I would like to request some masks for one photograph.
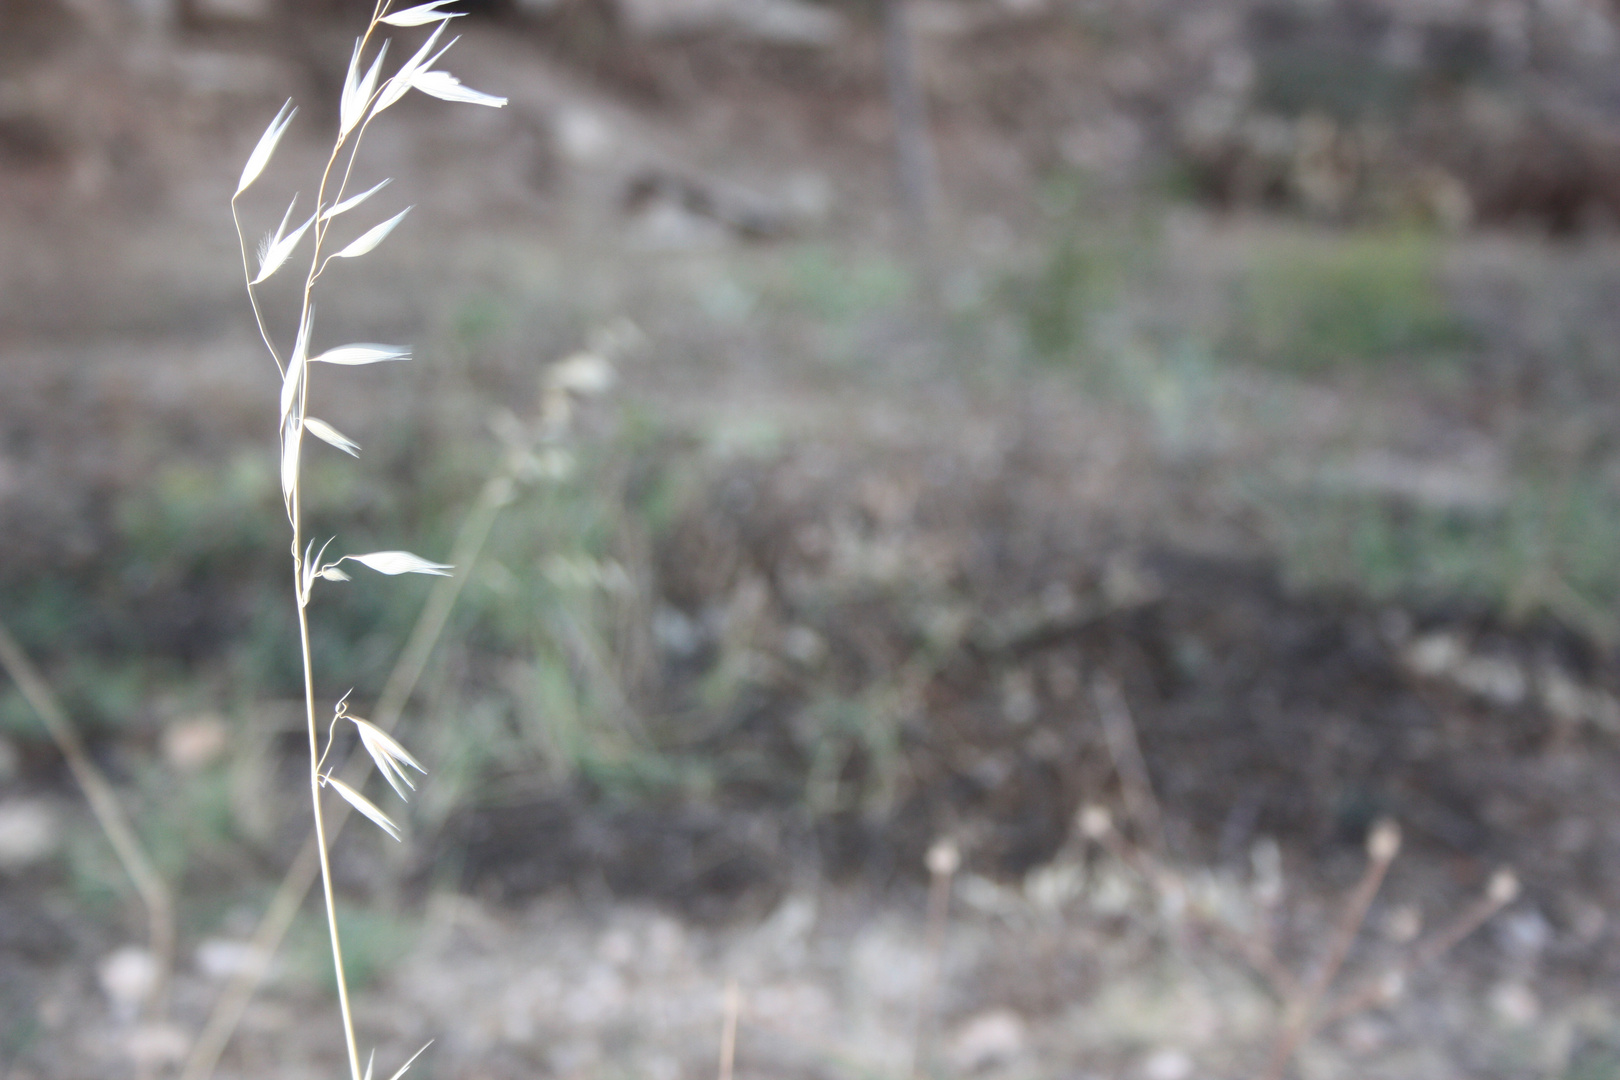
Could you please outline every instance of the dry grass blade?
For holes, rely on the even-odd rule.
[[[434,1041],[430,1039],[427,1043],[422,1046],[415,1054],[390,1077],[390,1080],[399,1080],[416,1060]]]
[[[297,417],[289,417],[283,432],[280,467],[280,480],[284,501],[291,502],[297,484],[301,442],[300,434],[301,426]]]
[[[301,349],[296,348],[284,374],[280,402],[280,418],[283,423],[287,421],[295,404],[305,370],[305,361],[301,354]]]
[[[359,87],[359,68],[364,41],[362,37],[356,37],[352,51],[351,58],[346,70],[343,87],[340,96],[340,123],[339,138],[344,137],[351,131],[358,116],[357,102]]]
[[[723,1019],[718,1076],[718,1080],[732,1080],[734,1069],[737,1032],[741,1003],[740,986],[734,977],[727,980],[723,1002]]]
[[[323,778],[324,784],[333,788],[342,798],[381,828],[396,841],[402,840],[402,836],[396,824],[379,808],[353,788],[339,779],[328,775]]]
[[[1162,852],[1164,848],[1162,818],[1130,711],[1119,685],[1106,676],[1099,676],[1093,683],[1093,698],[1103,729],[1106,744],[1122,787],[1127,810],[1148,846]]]

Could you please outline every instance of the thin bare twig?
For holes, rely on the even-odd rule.
[[[718,1080],[733,1080],[738,1022],[741,1005],[741,996],[738,981],[734,977],[727,980],[723,1000],[723,1021],[719,1063]]]
[[[936,158],[929,122],[926,98],[917,70],[914,36],[906,11],[907,0],[882,0],[884,64],[894,130],[896,179],[902,211],[915,243],[928,244],[936,210],[937,176]]]
[[[1267,988],[1280,1003],[1287,1003],[1299,994],[1299,981],[1279,961],[1267,943],[1232,926],[1217,916],[1202,911],[1195,905],[1189,905],[1184,909],[1188,918],[1237,953],[1265,981]],[[1108,812],[1100,807],[1086,807],[1081,814],[1081,828],[1086,837],[1099,843],[1117,860],[1130,868],[1160,896],[1186,893],[1182,882],[1151,855],[1129,844],[1114,826]]]
[[[1365,921],[1367,913],[1400,847],[1400,831],[1394,821],[1382,820],[1373,828],[1367,843],[1369,861],[1338,922],[1327,953],[1316,972],[1297,997],[1288,1002],[1287,1019],[1273,1047],[1264,1076],[1268,1080],[1280,1080],[1296,1053],[1321,1026],[1317,1013],[1322,1000],[1332,985]]]
[[[1504,867],[1493,875],[1485,892],[1447,924],[1413,948],[1403,960],[1342,998],[1327,1010],[1312,1030],[1319,1030],[1397,997],[1402,991],[1407,977],[1413,972],[1436,962],[1518,896],[1519,885],[1515,875]]]
[[[149,947],[157,964],[158,980],[147,1006],[157,1015],[166,1006],[167,986],[173,967],[176,934],[174,904],[170,890],[147,856],[112,786],[90,758],[78,730],[45,679],[6,628],[0,622],[0,663],[38,716],[63,755],[90,808],[146,909]]]
[[[1162,817],[1140,746],[1133,718],[1118,684],[1107,675],[1100,674],[1093,680],[1092,693],[1108,749],[1122,788],[1126,810],[1147,846],[1161,852],[1165,849]]]
[[[926,967],[918,995],[914,1020],[910,1068],[906,1071],[911,1078],[919,1076],[926,1068],[936,1002],[935,989],[942,965],[945,936],[948,927],[950,900],[954,878],[960,867],[961,860],[960,851],[954,841],[944,839],[934,842],[927,853],[926,862],[930,875],[926,929]]]

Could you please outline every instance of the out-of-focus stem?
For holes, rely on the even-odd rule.
[[[167,885],[153,866],[133,829],[112,786],[90,758],[78,730],[47,683],[6,628],[0,622],[0,665],[10,675],[60,750],[93,813],[146,909],[150,949],[157,964],[159,981],[150,1000],[152,1008],[162,1009],[172,968],[176,937],[174,903]]]

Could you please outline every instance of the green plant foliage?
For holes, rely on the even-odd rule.
[[[1473,343],[1473,334],[1449,302],[1440,282],[1439,248],[1423,234],[1374,234],[1325,239],[1292,240],[1261,253],[1240,277],[1235,292],[1233,327],[1225,350],[1234,357],[1302,373],[1317,373],[1338,365],[1433,359],[1456,354]]]
[[[912,279],[903,267],[889,259],[874,257],[851,260],[824,246],[808,245],[794,252],[787,262],[784,291],[786,303],[805,310],[818,319],[832,323],[846,323],[902,302],[912,291]]]
[[[407,918],[376,908],[361,907],[350,904],[338,912],[337,922],[343,946],[345,976],[351,989],[360,990],[377,985],[408,950],[415,937],[413,925]],[[298,979],[325,988],[333,986],[335,979],[327,927],[323,921],[306,915],[294,926],[289,943],[289,965]]]
[[[1271,503],[1284,558],[1294,580],[1305,585],[1349,587],[1377,598],[1474,598],[1512,616],[1551,615],[1602,640],[1613,640],[1620,631],[1612,614],[1620,600],[1620,573],[1611,554],[1620,546],[1620,498],[1593,478],[1580,477],[1563,484],[1521,483],[1501,508],[1486,512],[1418,507],[1370,497],[1311,496]]]
[[[1117,263],[1103,246],[1070,232],[1061,236],[1033,274],[1013,283],[1012,300],[1022,315],[1030,348],[1040,359],[1055,360],[1072,358],[1085,341],[1091,318],[1118,283]]]

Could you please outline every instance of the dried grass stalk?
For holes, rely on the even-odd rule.
[[[309,414],[311,362],[356,366],[406,359],[411,351],[399,346],[355,343],[311,355],[315,285],[333,258],[354,259],[370,254],[400,225],[410,206],[373,226],[336,251],[327,251],[333,219],[361,205],[384,185],[351,197],[346,191],[364,135],[378,114],[414,89],[442,99],[498,107],[506,100],[467,89],[449,74],[431,67],[455,43],[437,44],[454,13],[442,11],[443,0],[391,13],[391,0],[377,0],[368,25],[354,46],[339,105],[339,127],[316,191],[314,210],[302,224],[289,231],[298,197],[293,197],[276,228],[258,245],[256,272],[251,267],[237,203],[268,165],[295,113],[290,102],[282,107],[252,150],[230,202],[241,248],[245,283],[261,335],[281,376],[279,411],[281,487],[291,531],[293,586],[299,628],[310,757],[310,786],[316,853],[321,875],[340,1008],[352,1080],[370,1080],[370,1065],[362,1072],[344,972],[321,791],[330,789],[395,839],[401,834],[391,817],[352,784],[323,769],[337,722],[349,718],[359,728],[363,744],[399,796],[412,786],[404,769],[426,772],[413,756],[379,727],[347,715],[347,697],[336,704],[323,751],[317,718],[308,607],[316,583],[349,581],[340,564],[351,560],[385,575],[411,573],[448,575],[451,567],[402,550],[343,555],[328,562],[308,537],[302,497],[302,443],[306,432],[354,456],[360,447],[332,425]],[[300,296],[294,345],[283,361],[269,332],[255,288],[287,265],[308,235],[312,248]],[[379,45],[362,75],[361,66],[381,26],[418,27],[432,24],[434,29],[414,55],[379,86],[389,43]]]

